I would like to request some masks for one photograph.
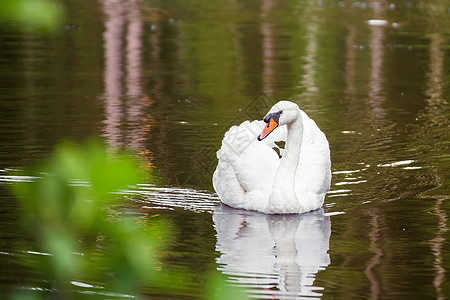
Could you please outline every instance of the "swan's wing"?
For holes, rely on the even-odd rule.
[[[262,131],[264,124],[262,121],[246,121],[237,126],[232,127],[226,132],[222,141],[222,145],[217,154],[219,161],[217,168],[213,176],[213,185],[220,199],[226,204],[235,207],[252,209],[248,203],[252,201],[257,201],[264,202],[263,197],[268,199],[270,192],[274,176],[279,163],[279,157],[272,148],[275,141],[285,139],[286,133],[286,128],[278,128],[267,138],[262,141],[258,141],[257,137]]]

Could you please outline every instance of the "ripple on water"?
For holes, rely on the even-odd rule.
[[[333,176],[334,176],[335,180],[334,186],[340,186],[353,185],[368,182],[362,175],[357,176],[356,174],[366,170],[366,168],[362,169],[346,170],[337,170],[332,172]],[[353,191],[349,189],[338,189],[336,190],[332,190],[328,192],[328,197],[338,197],[347,196]]]
[[[9,175],[0,175],[0,183],[9,184],[17,182],[34,182],[38,177],[31,176],[27,176]]]
[[[196,212],[208,212],[212,213],[214,209],[220,202],[219,198],[214,194],[204,191],[199,191],[192,189],[188,189],[176,187],[167,187],[161,188],[151,184],[138,184],[135,189],[121,192],[121,194],[141,195],[145,198],[136,201],[141,204],[143,208],[166,210],[184,209]]]

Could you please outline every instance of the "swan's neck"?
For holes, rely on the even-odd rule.
[[[274,211],[281,211],[278,209],[282,208],[282,211],[296,213],[301,211],[301,205],[296,197],[295,188],[295,178],[300,156],[300,152],[302,143],[303,129],[303,124],[301,115],[300,113],[298,119],[291,124],[287,124],[287,137],[285,149],[275,176],[269,201],[269,210]]]

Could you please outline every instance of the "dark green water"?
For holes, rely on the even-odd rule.
[[[130,147],[139,152],[155,181],[124,193],[132,198],[143,215],[161,214],[173,222],[175,238],[168,253],[170,264],[177,268],[193,270],[199,284],[177,298],[197,297],[208,270],[212,266],[228,276],[230,284],[244,286],[254,297],[266,298],[315,297],[349,299],[377,299],[450,298],[449,204],[450,80],[450,3],[446,1],[269,1],[144,1],[137,5],[133,0],[116,7],[108,1],[68,1],[64,3],[69,14],[64,27],[54,34],[20,33],[0,28],[0,292],[22,287],[39,287],[39,277],[19,265],[12,245],[23,238],[17,227],[18,208],[9,190],[11,170],[23,169],[51,152],[56,142],[66,137],[81,140],[93,135],[102,136],[111,148]],[[327,135],[332,153],[332,188],[325,201],[325,210],[302,216],[270,216],[234,210],[221,206],[212,189],[211,179],[223,133],[232,125],[248,119],[262,118],[269,102],[261,92],[273,99],[289,99],[297,103]]]

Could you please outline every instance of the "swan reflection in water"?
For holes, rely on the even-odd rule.
[[[320,297],[322,288],[313,286],[317,272],[325,269],[331,263],[328,253],[331,230],[330,217],[324,214],[323,209],[300,215],[267,215],[251,211],[239,210],[221,204],[213,213],[214,226],[217,233],[216,251],[221,254],[217,259],[218,269],[229,277],[231,283],[246,288],[253,296],[272,297],[279,299],[295,298],[299,296]]]

